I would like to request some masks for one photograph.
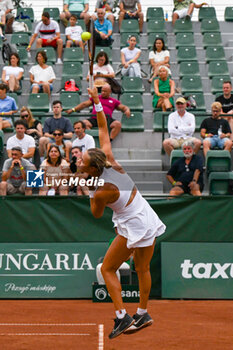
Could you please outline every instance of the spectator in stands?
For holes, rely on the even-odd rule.
[[[193,114],[186,111],[186,101],[183,97],[179,97],[176,101],[176,111],[170,114],[168,118],[168,133],[170,134],[170,138],[163,140],[163,146],[165,151],[169,156],[173,149],[181,148],[185,141],[192,141],[194,144],[194,153],[197,154],[201,146],[201,140],[197,139],[193,135],[195,131],[195,117]]]
[[[128,41],[129,45],[130,46],[121,49],[121,62],[123,67],[121,71],[122,76],[139,77],[141,78],[141,72],[140,65],[138,62],[138,60],[141,54],[141,50],[140,49],[136,47],[137,41],[136,37],[133,35],[131,35]]]
[[[201,136],[204,140],[203,141],[203,152],[205,157],[207,153],[210,149],[216,147],[222,149],[227,150],[231,153],[232,146],[232,142],[230,139],[231,134],[231,130],[228,121],[220,116],[222,111],[222,106],[220,102],[214,102],[211,106],[212,116],[203,120],[200,127],[200,132]]]
[[[5,29],[5,33],[8,34],[12,34],[12,26],[14,19],[14,15],[12,14],[12,10],[14,9],[13,5],[12,0],[4,0],[0,1],[0,13],[1,23],[3,27],[6,25]],[[3,39],[5,40],[4,36]]]
[[[80,147],[83,153],[87,150],[91,148],[95,148],[95,142],[93,137],[92,136],[85,133],[86,128],[86,124],[82,121],[78,121],[74,123],[74,131],[77,137],[73,142],[72,144],[72,148],[74,147]]]
[[[97,21],[96,19],[94,23],[95,29],[95,35],[96,45],[99,46],[109,46],[111,45],[113,40],[112,37],[112,33],[113,29],[112,24],[109,20],[105,19],[105,10],[104,8],[101,8],[97,9]]]
[[[41,159],[42,162],[45,153],[47,150],[47,146],[50,141],[54,142],[54,139],[53,132],[58,129],[62,129],[64,133],[64,137],[66,145],[70,150],[72,146],[72,145],[71,141],[70,141],[73,135],[73,128],[71,123],[69,119],[62,116],[62,105],[61,101],[57,100],[56,100],[52,102],[53,108],[53,117],[50,117],[45,120],[44,127],[43,129],[44,135],[40,138],[39,143],[39,147]]]
[[[172,18],[172,24],[174,25],[177,19],[185,18],[186,20],[190,20],[193,12],[194,8],[202,8],[200,7],[207,5],[208,7],[208,3],[204,2],[200,4],[197,4],[192,1],[194,0],[174,0],[174,8]]]
[[[16,102],[14,98],[10,96],[7,96],[6,93],[8,89],[8,87],[6,84],[2,83],[0,83],[0,130],[7,128],[9,128],[13,126],[12,120],[10,116],[17,112],[18,106],[17,108]]]
[[[62,129],[55,129],[53,133],[54,141],[49,143],[48,144],[47,149],[50,149],[51,145],[55,144],[56,145],[59,147],[62,158],[65,158],[68,163],[70,159],[69,151],[70,153],[70,148],[66,146],[65,142],[64,141],[64,133]]]
[[[36,166],[38,168],[40,163],[39,154],[39,140],[40,138],[43,134],[42,126],[40,121],[36,119],[34,119],[31,111],[28,107],[24,106],[23,106],[20,111],[20,119],[26,121],[27,125],[27,127],[26,134],[32,136],[35,142],[35,151],[34,155],[33,162]]]
[[[4,66],[2,72],[2,82],[6,84],[7,85],[10,92],[13,92],[19,90],[21,86],[20,87],[20,82],[23,77],[24,70],[20,65],[20,59],[18,54],[16,53],[12,53],[9,58],[9,64],[8,66]]]
[[[81,35],[83,31],[82,27],[80,25],[76,25],[77,20],[77,16],[73,14],[72,13],[69,20],[70,26],[65,29],[65,33],[67,41],[66,43],[66,47],[69,48],[73,46],[76,47],[78,46],[81,47],[83,52],[84,52],[84,44],[82,40]]]
[[[35,142],[32,136],[26,134],[27,129],[27,125],[26,121],[19,119],[20,120],[16,120],[14,124],[15,128],[16,134],[8,138],[6,148],[8,156],[10,159],[12,156],[12,149],[15,147],[19,147],[22,149],[22,153],[23,153],[22,157],[31,161],[32,157],[34,156],[35,148]]]
[[[175,196],[179,196],[185,193],[190,194],[194,196],[200,196],[204,186],[203,181],[203,159],[199,156],[194,154],[194,145],[192,141],[185,141],[182,146],[184,156],[175,161],[172,165],[167,174],[167,180],[171,183],[173,187],[170,191],[170,195]]]
[[[52,66],[46,64],[47,60],[47,56],[45,51],[41,50],[43,51],[38,51],[36,55],[36,59],[37,65],[31,67],[29,71],[30,76],[31,88],[31,92],[33,93],[37,93],[42,92],[47,93],[49,97],[50,97],[53,87],[52,83],[56,77],[54,72]]]
[[[0,195],[4,196],[7,194],[11,194],[20,193],[31,196],[32,192],[31,188],[26,188],[26,174],[28,170],[35,170],[35,167],[27,160],[22,157],[23,155],[21,147],[13,147],[11,151],[11,158],[6,160],[3,165],[2,181],[0,184]]]
[[[167,66],[169,75],[171,75],[169,60],[170,60],[170,54],[165,45],[164,40],[163,38],[156,38],[154,44],[153,49],[149,54],[149,60],[152,70],[152,75],[149,80],[149,82],[152,82],[153,78],[159,75],[158,74],[158,73],[160,66]]]
[[[111,97],[111,88],[109,84],[105,84],[101,90],[101,94],[99,97],[110,128],[111,129],[110,136],[110,140],[112,140],[118,135],[121,130],[121,124],[119,121],[112,118],[112,114],[115,109],[122,111],[129,119],[130,115],[130,109],[119,101]],[[92,114],[95,116],[83,121],[85,122],[87,130],[93,127],[98,127],[97,122],[95,106],[92,97],[90,99],[81,103],[74,108],[66,111],[69,114],[73,112],[79,111],[83,109],[88,107],[93,106]]]
[[[103,51],[102,51],[98,53],[96,57],[96,62],[93,67],[93,70],[94,84],[97,88],[101,87],[106,84],[107,80],[107,78],[114,78],[115,76],[114,70],[109,62],[109,59],[107,54]],[[89,75],[88,73],[87,80],[88,82],[89,80]]]
[[[42,15],[42,19],[37,25],[28,45],[27,50],[30,51],[32,45],[36,39],[39,33],[39,37],[36,42],[36,46],[37,48],[46,47],[50,46],[57,50],[57,54],[58,58],[57,60],[57,64],[62,64],[62,59],[61,61],[62,56],[63,46],[63,41],[60,36],[60,29],[58,23],[50,18],[50,14],[47,12],[43,12]]]
[[[112,12],[114,5],[114,0],[97,0],[95,8],[95,12],[97,12],[97,9],[100,8],[104,8],[105,10],[105,19],[109,20],[112,24],[113,27],[114,25],[114,14]],[[93,13],[92,17],[95,21],[97,18],[95,14],[94,15]]]
[[[233,101],[232,86],[231,81],[226,81],[224,82],[223,83],[223,95],[218,96],[215,100],[216,102],[220,102],[222,105],[222,114],[233,114]],[[225,119],[227,120],[231,128],[231,140],[233,140],[233,117],[226,117]]]
[[[78,172],[77,168],[82,157],[83,151],[82,153],[82,148],[77,146],[73,146],[71,150],[72,159],[70,163],[70,169],[73,174],[74,177],[77,178],[81,179],[85,179],[89,176],[88,175],[87,173],[81,173],[80,170]],[[70,188],[76,191],[75,192],[78,196],[87,195],[89,194],[89,190],[87,186],[83,186],[77,185],[76,187]]]
[[[52,144],[48,151],[47,158],[43,161],[41,165],[41,170],[45,171],[44,178],[44,187],[40,188],[39,195],[53,195],[57,194],[64,195],[68,195],[68,189],[69,191],[68,182],[69,165],[66,160],[62,158],[59,146]],[[67,184],[63,184],[66,180]]]
[[[138,19],[139,21],[139,25],[140,33],[142,33],[143,29],[143,14],[141,6],[141,1],[139,0],[120,0],[119,5],[120,9],[119,16],[119,28],[120,30],[123,19]]]
[[[171,110],[174,106],[173,95],[174,97],[175,91],[175,82],[171,79],[169,77],[169,69],[165,66],[160,66],[158,73],[159,73],[159,79],[155,79],[154,82],[154,92],[155,92],[152,104],[154,109],[155,108],[162,108],[162,112],[163,111]]]
[[[63,11],[60,15],[60,18],[66,28],[67,24],[68,26],[68,21],[72,14],[74,14],[76,15],[78,19],[84,19],[86,25],[88,24],[90,19],[90,15],[88,14],[89,6],[89,0],[64,0]]]

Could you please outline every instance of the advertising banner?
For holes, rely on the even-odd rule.
[[[108,243],[95,243],[29,243],[25,244],[21,243],[8,243],[0,244],[0,276],[1,280],[0,289],[0,298],[92,298],[92,283],[96,281],[96,266],[100,257],[104,256],[108,247]]]
[[[206,299],[233,299],[233,243],[175,243],[161,242],[162,270],[162,298],[183,298]]]
[[[121,294],[122,296],[123,302],[139,302],[140,293],[139,291],[139,287],[140,286],[136,285],[123,284],[122,286],[121,284],[122,290]],[[93,284],[93,293],[92,298],[93,302],[112,302],[111,298],[109,294],[105,285]]]

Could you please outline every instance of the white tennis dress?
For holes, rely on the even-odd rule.
[[[162,235],[165,231],[166,227],[145,199],[143,198],[138,190],[132,202],[127,206],[130,196],[135,185],[131,178],[126,173],[122,174],[112,168],[104,168],[103,172],[100,177],[106,183],[110,183],[114,185],[119,189],[120,195],[117,201],[108,205],[113,211],[113,215],[112,220],[119,234],[127,239],[127,249],[150,246],[153,244],[155,237]]]

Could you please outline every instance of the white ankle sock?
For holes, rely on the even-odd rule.
[[[126,313],[126,310],[124,309],[120,309],[122,310],[117,310],[116,313],[117,318],[122,319],[123,319]]]
[[[147,313],[147,309],[145,309],[137,308],[137,313],[138,315],[142,315],[146,313]]]

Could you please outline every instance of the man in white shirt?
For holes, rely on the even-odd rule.
[[[31,47],[38,35],[38,33],[40,37],[37,39],[36,43],[36,47],[39,48],[49,46],[53,47],[57,49],[57,54],[58,58],[57,60],[57,64],[62,64],[62,60],[63,42],[60,36],[60,29],[58,23],[50,18],[50,14],[47,12],[43,12],[42,15],[42,19],[37,25],[35,29],[35,31],[30,40],[29,44],[26,51],[30,51]]]
[[[170,138],[163,140],[163,146],[165,151],[169,156],[173,149],[181,148],[183,143],[186,141],[192,141],[194,144],[194,151],[196,155],[201,147],[201,140],[197,139],[193,135],[195,131],[195,117],[193,114],[186,111],[186,101],[183,97],[179,97],[176,101],[176,111],[170,114],[168,118],[168,131]]]
[[[94,139],[91,135],[85,134],[86,125],[85,124],[83,121],[78,121],[74,123],[74,131],[77,137],[73,142],[72,144],[72,148],[76,146],[81,148],[83,153],[87,150],[91,148],[95,148],[95,143]]]
[[[5,25],[6,23],[5,34],[12,34],[12,26],[14,19],[14,15],[12,14],[12,10],[14,9],[13,5],[12,0],[1,0],[0,3],[0,16],[2,25]],[[4,36],[3,37],[4,39]]]
[[[35,142],[34,138],[26,134],[25,133],[27,129],[27,125],[25,121],[23,120],[17,120],[14,125],[15,125],[16,134],[8,139],[6,147],[8,156],[10,159],[12,156],[12,148],[16,147],[20,147],[22,150],[22,154],[23,152],[22,158],[26,159],[31,160],[34,155],[35,151]]]

